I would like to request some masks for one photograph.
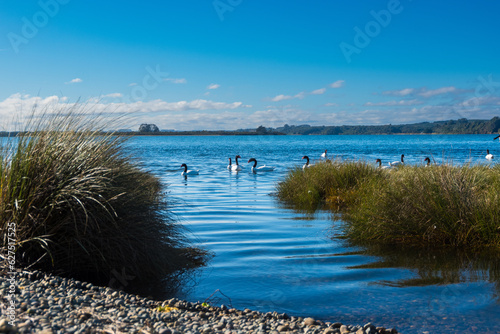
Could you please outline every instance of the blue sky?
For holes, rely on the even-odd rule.
[[[0,115],[4,129],[30,112],[32,106],[55,108],[65,104],[78,102],[94,109],[112,114],[126,114],[124,127],[135,129],[142,123],[155,123],[162,129],[192,130],[199,129],[231,129],[299,124],[322,125],[409,123],[464,118],[473,119],[489,119],[500,114],[500,1],[426,1],[422,0],[356,1],[265,1],[255,0],[113,1],[50,0],[28,1],[5,0],[0,3]]]

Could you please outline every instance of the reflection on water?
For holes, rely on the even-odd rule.
[[[462,332],[498,333],[500,315],[498,259],[493,254],[473,254],[455,250],[433,249],[401,249],[350,244],[342,238],[343,222],[339,217],[321,210],[313,213],[297,212],[281,205],[272,197],[276,183],[284,178],[288,168],[303,165],[302,156],[317,157],[326,149],[343,158],[389,161],[403,151],[409,163],[421,163],[423,155],[441,154],[453,157],[455,162],[463,163],[471,159],[484,159],[485,142],[491,143],[491,136],[298,136],[256,137],[156,137],[134,138],[130,143],[132,150],[145,164],[147,169],[161,178],[167,184],[172,213],[190,230],[192,243],[213,253],[215,257],[204,267],[185,274],[181,286],[176,286],[166,298],[175,296],[192,301],[203,301],[218,289],[231,300],[234,307],[242,309],[246,307],[265,312],[271,311],[351,324],[364,324],[368,322],[387,327],[395,327],[402,333],[449,333]],[[252,174],[248,166],[239,173],[227,172],[227,157],[239,154],[244,158],[255,157],[260,161],[279,167],[276,171],[264,174]],[[177,167],[186,162],[192,169],[200,169],[200,175],[184,178]]]
[[[409,278],[397,278],[393,280],[382,280],[375,283],[395,287],[407,287],[433,285],[444,285],[460,283],[487,282],[494,284],[496,288],[496,297],[500,294],[500,263],[498,251],[487,251],[479,253],[455,248],[446,248],[440,247],[424,248],[404,246],[392,246],[370,245],[365,244],[359,253],[377,257],[377,261],[365,264],[350,266],[349,269],[367,269],[400,268],[411,270],[416,276]]]

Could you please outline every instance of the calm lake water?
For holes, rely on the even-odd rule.
[[[326,148],[330,157],[345,159],[362,159],[374,163],[378,157],[384,162],[399,160],[401,154],[405,154],[405,163],[421,165],[426,155],[440,162],[467,163],[485,163],[486,148],[500,157],[500,144],[490,135],[404,135],[398,136],[182,136],[134,137],[127,145],[149,170],[160,177],[168,187],[169,196],[176,199],[173,210],[180,220],[190,231],[190,239],[198,246],[209,250],[215,255],[206,267],[196,270],[174,296],[191,301],[203,301],[220,289],[209,301],[216,304],[231,304],[238,309],[249,308],[265,312],[274,311],[349,324],[364,324],[368,322],[387,327],[395,327],[402,333],[500,333],[500,261],[492,256],[453,251],[398,249],[387,249],[350,245],[340,237],[343,221],[327,212],[318,212],[313,215],[301,213],[285,207],[272,196],[277,183],[284,178],[288,169],[304,163],[301,157],[305,154],[315,161]],[[247,160],[254,157],[258,163],[278,167],[273,173],[252,174]],[[243,171],[236,173],[227,171],[228,157],[242,156]],[[191,169],[200,169],[199,175],[185,178],[181,175],[180,166],[184,162]]]

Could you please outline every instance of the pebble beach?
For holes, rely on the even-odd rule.
[[[106,287],[97,286],[92,284],[35,271],[31,272],[24,271],[17,273],[15,280],[15,320],[12,324],[6,314],[6,306],[11,304],[8,294],[12,281],[4,275],[0,278],[2,313],[0,320],[0,333],[156,333],[165,334],[190,333],[195,334],[222,333],[226,334],[239,333],[281,333],[344,334],[350,333],[363,334],[394,334],[398,332],[394,329],[379,327],[371,323],[359,325],[348,325],[337,322],[326,322],[308,317],[291,316],[274,312],[262,313],[248,309],[240,310],[223,305],[209,305],[198,302],[194,303],[176,299],[158,301]]]

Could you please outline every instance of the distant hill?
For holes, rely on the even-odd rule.
[[[464,118],[455,120],[416,123],[412,124],[369,126],[364,125],[350,126],[346,125],[338,126],[333,126],[287,125],[274,129],[278,132],[290,135],[362,135],[385,134],[489,134],[498,133],[500,129],[500,117],[495,117],[490,120],[468,120]]]
[[[141,135],[168,136],[191,135],[364,135],[387,134],[495,134],[500,133],[500,117],[495,117],[490,120],[468,120],[464,118],[456,120],[429,122],[424,122],[411,124],[391,125],[393,124],[375,126],[361,125],[323,126],[297,125],[286,125],[276,128],[267,128],[260,126],[255,129],[241,129],[233,131],[224,130],[214,131],[203,130],[183,131],[170,130],[155,132],[147,132],[132,131],[128,129],[123,129],[116,132],[116,134],[127,136]],[[4,132],[0,131],[0,137],[14,137],[22,133],[14,132]]]

